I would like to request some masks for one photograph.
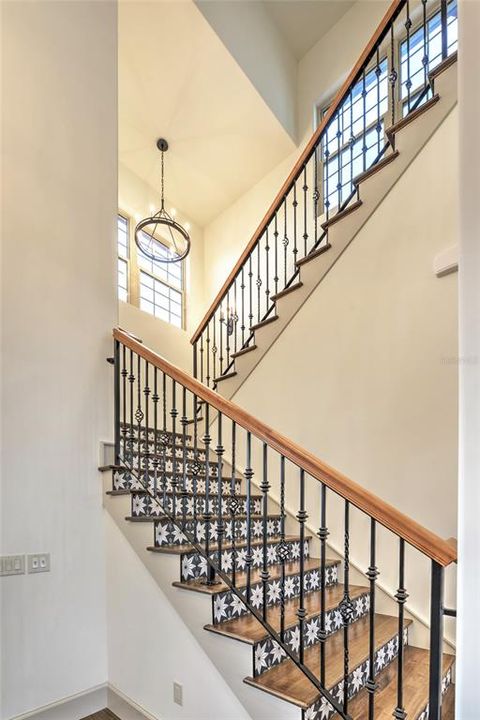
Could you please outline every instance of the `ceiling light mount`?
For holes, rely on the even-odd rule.
[[[188,255],[191,245],[190,237],[186,229],[171,216],[165,209],[164,182],[164,154],[169,148],[168,141],[160,137],[156,142],[156,147],[161,153],[161,207],[157,212],[141,220],[135,228],[135,241],[138,248],[143,255],[155,262],[167,263],[180,262]],[[165,246],[169,248],[170,254],[165,254]]]

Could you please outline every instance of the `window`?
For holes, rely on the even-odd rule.
[[[165,263],[151,260],[138,251],[134,238],[134,224],[125,214],[118,214],[118,298],[137,306],[142,310],[180,328],[184,326],[184,262]],[[156,249],[162,253],[163,247],[165,259],[171,255],[167,243],[163,246],[160,242]]]
[[[372,164],[383,147],[384,124],[383,117],[388,108],[388,65],[386,57],[379,64],[378,72],[375,65],[355,86],[328,129],[322,147],[324,199],[324,206],[331,209],[339,207],[354,191],[353,179]],[[323,114],[328,111],[325,107]]]
[[[402,112],[405,116],[409,111],[409,97],[410,99],[410,108],[414,106],[425,84],[428,72],[434,69],[442,60],[441,33],[441,13],[440,9],[427,20],[426,32],[424,32],[423,24],[400,43],[400,93],[402,104]],[[451,0],[447,6],[447,54],[450,55],[457,50],[458,40],[458,15],[457,0]],[[431,96],[431,92],[423,98],[423,103]],[[409,89],[408,84],[409,77],[411,85]]]
[[[129,288],[129,261],[129,223],[128,219],[121,215],[117,215],[117,219],[118,271],[118,298],[124,302],[128,302]]]

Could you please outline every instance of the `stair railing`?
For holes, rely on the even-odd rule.
[[[320,700],[328,705],[329,712],[347,720],[353,686],[350,659],[351,625],[356,612],[350,591],[351,547],[358,525],[356,516],[366,519],[369,542],[369,565],[365,573],[369,583],[369,661],[364,680],[369,694],[368,719],[374,720],[377,668],[375,615],[376,583],[380,568],[380,551],[387,573],[393,562],[398,569],[398,629],[396,640],[397,720],[405,718],[403,653],[407,624],[405,618],[407,548],[420,554],[430,565],[430,631],[429,720],[440,720],[442,699],[443,609],[444,568],[456,561],[456,548],[311,454],[166,360],[123,331],[116,329],[114,335],[115,463],[130,470],[160,510],[205,560],[204,584],[222,581],[260,622],[286,658],[290,658],[318,690]],[[326,686],[330,662],[325,650],[329,629],[326,624],[327,548],[330,515],[332,529],[343,527],[343,598],[340,605],[343,640],[343,682],[333,695]],[[279,540],[274,561],[282,568],[276,600],[280,609],[280,627],[272,625],[269,581],[272,559],[268,552],[268,540],[270,489],[278,492],[280,512],[274,531]],[[320,559],[315,583],[307,570],[307,507],[315,510],[311,519],[318,532]],[[316,638],[306,634],[306,597],[314,588],[320,591],[320,612]],[[285,602],[292,597],[297,597],[298,642],[293,646],[285,636]],[[202,479],[205,497],[201,514],[193,502],[193,514],[186,515],[187,475],[193,478],[193,498]],[[262,523],[262,558],[258,578],[254,576],[252,541],[255,521]],[[235,477],[242,466],[246,493],[245,517],[239,522],[239,501]],[[261,518],[252,519],[251,498],[255,473],[262,498]],[[296,559],[299,583],[294,587],[286,581],[286,568]],[[246,546],[245,573],[240,573],[237,563],[239,542]],[[299,542],[297,555],[294,559],[287,534],[291,525]],[[233,553],[233,567],[225,567],[223,552],[227,538]],[[312,643],[319,643],[319,667],[312,663]],[[297,507],[295,520],[286,513],[286,502]],[[192,430],[192,441],[187,450],[186,429]],[[217,495],[216,516],[210,505]],[[200,537],[198,529],[200,520],[206,532]],[[366,546],[364,532],[360,545]],[[227,475],[225,461],[231,464]]]
[[[361,202],[359,179],[388,153],[394,153],[394,135],[389,132],[394,124],[434,96],[434,69],[457,49],[457,0],[394,0],[354,67],[333,100],[299,158],[191,339],[194,351],[193,363],[194,375],[208,386],[215,387],[217,379],[234,371],[236,354],[253,347],[256,327],[275,316],[275,302],[282,293],[295,284],[303,261],[329,248],[329,227],[344,213],[348,212]]]

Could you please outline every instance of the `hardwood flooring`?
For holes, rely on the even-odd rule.
[[[81,720],[121,720],[116,715],[106,708],[90,716],[84,718]]]

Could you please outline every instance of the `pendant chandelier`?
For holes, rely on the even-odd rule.
[[[155,262],[168,263],[179,262],[186,258],[190,250],[191,242],[187,230],[174,219],[165,209],[164,190],[164,154],[168,148],[168,142],[161,137],[156,144],[161,153],[161,207],[156,213],[141,220],[135,228],[135,242],[140,252],[146,257]],[[165,247],[169,248],[169,253],[165,253]]]

